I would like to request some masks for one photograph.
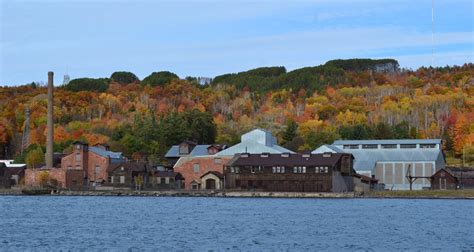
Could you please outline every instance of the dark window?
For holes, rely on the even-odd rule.
[[[397,147],[397,145],[395,144],[383,144],[381,145],[382,149],[396,149]]]
[[[343,149],[359,149],[359,145],[343,145]]]
[[[165,178],[161,178],[160,184],[161,183],[162,184],[166,184],[166,179]]]
[[[420,144],[420,148],[436,148],[436,144]]]
[[[400,148],[406,148],[404,149],[409,148],[416,148],[416,144],[400,144]]]
[[[378,147],[378,145],[376,144],[366,144],[362,145],[362,148],[365,149],[377,149]]]
[[[235,183],[236,187],[240,187],[241,185],[241,181],[237,179],[236,181],[235,179]]]

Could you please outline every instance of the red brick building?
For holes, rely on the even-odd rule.
[[[69,154],[63,157],[61,161],[61,168],[64,170],[82,170],[84,173],[85,184],[98,183],[105,183],[108,179],[108,169],[110,165],[126,161],[125,160],[121,153],[110,151],[108,145],[102,145],[90,146],[87,144],[80,142],[74,142],[74,150]]]
[[[174,168],[174,172],[181,174],[184,180],[184,189],[190,190],[209,189],[217,189],[217,186],[213,188],[207,188],[206,185],[221,185],[223,183],[222,179],[217,176],[213,177],[212,179],[215,179],[214,183],[210,183],[202,180],[211,178],[206,177],[202,177],[209,172],[217,172],[223,174],[224,170],[224,167],[227,163],[232,157],[221,157],[213,155],[206,155],[208,156],[185,157],[181,157],[175,165]]]
[[[25,184],[31,186],[38,186],[40,174],[45,172],[49,174],[49,178],[57,181],[60,188],[77,188],[88,187],[97,184],[107,183],[109,175],[107,169],[113,164],[124,162],[126,161],[121,153],[110,151],[107,145],[98,145],[90,147],[88,144],[80,142],[74,142],[72,152],[62,157],[60,162],[56,163],[52,169],[46,169],[42,168],[38,169],[27,169],[25,173]]]

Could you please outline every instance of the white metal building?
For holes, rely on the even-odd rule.
[[[401,140],[340,140],[336,141],[331,145],[323,145],[311,153],[335,152],[342,152],[354,154],[354,169],[360,174],[368,176],[375,175],[375,178],[379,180],[379,183],[384,183],[386,189],[399,190],[409,189],[409,183],[405,175],[410,168],[412,176],[419,176],[428,177],[432,175],[437,171],[445,167],[445,158],[442,151],[440,139],[405,139]],[[417,179],[413,185],[413,189],[421,189],[424,187],[429,187],[430,183],[428,179]]]

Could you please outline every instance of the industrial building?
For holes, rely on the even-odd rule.
[[[351,153],[354,157],[354,168],[357,173],[370,177],[374,174],[379,183],[385,184],[385,189],[394,190],[408,190],[410,187],[409,182],[406,177],[407,173],[420,178],[415,181],[413,185],[413,189],[418,189],[427,188],[431,186],[429,178],[437,171],[445,167],[445,158],[442,149],[440,139],[402,139],[398,140],[339,140],[330,145],[324,145],[313,151],[314,154],[327,152],[338,153]]]

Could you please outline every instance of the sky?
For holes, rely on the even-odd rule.
[[[55,71],[55,84],[61,84],[66,73],[71,79],[85,77],[95,78],[108,77],[115,71],[131,71],[142,79],[151,73],[164,70],[174,72],[182,78],[189,76],[213,77],[220,74],[244,71],[261,66],[284,66],[289,70],[322,64],[331,59],[365,58],[393,58],[398,60],[401,67],[415,69],[421,66],[430,66],[432,61],[431,53],[434,48],[434,66],[457,65],[474,62],[474,0],[434,0],[434,47],[432,41],[432,0],[324,0],[302,1],[295,0],[229,1],[222,0],[196,1],[186,0],[166,1],[138,0],[134,1],[116,0],[32,0],[26,1],[0,0],[0,85],[20,85],[33,82],[47,82],[47,71]]]

